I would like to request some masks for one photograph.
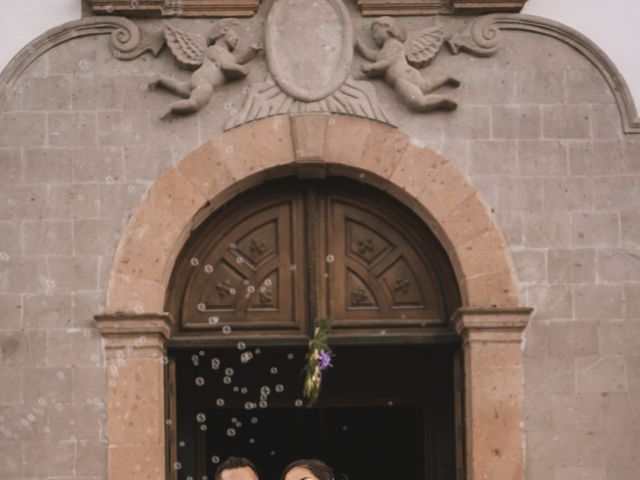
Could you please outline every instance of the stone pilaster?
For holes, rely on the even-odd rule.
[[[477,309],[461,308],[454,315],[454,324],[463,341],[464,360],[466,456],[467,480],[501,479],[524,480],[523,391],[523,367],[522,334],[532,311],[531,309]]]
[[[107,396],[108,480],[165,480],[165,397],[164,393],[165,345],[171,330],[171,318],[164,314],[113,314],[96,316],[96,323],[104,338],[107,363]]]

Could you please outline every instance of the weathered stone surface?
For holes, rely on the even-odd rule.
[[[57,149],[49,149],[41,148],[39,149],[26,149],[24,153],[24,166],[22,179],[24,183],[69,183],[72,179],[72,174],[71,151],[65,148]]]

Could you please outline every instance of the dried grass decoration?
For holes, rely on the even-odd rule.
[[[326,317],[325,319],[320,319],[315,329],[313,338],[309,342],[309,349],[306,357],[307,363],[305,368],[306,374],[303,391],[303,395],[307,398],[309,407],[313,407],[317,402],[320,394],[323,374],[329,367],[333,367],[332,362],[333,354],[328,344],[328,336],[331,329],[331,321]]]

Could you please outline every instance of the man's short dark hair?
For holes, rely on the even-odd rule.
[[[228,458],[223,462],[219,464],[216,470],[214,478],[216,480],[220,480],[223,471],[241,468],[248,467],[255,473],[256,477],[258,477],[257,469],[253,462],[248,459],[244,457],[235,457],[233,456]]]

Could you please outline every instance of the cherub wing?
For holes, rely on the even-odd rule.
[[[423,68],[429,64],[439,51],[445,39],[445,35],[442,29],[437,26],[427,28],[413,31],[408,34],[405,44],[405,55],[409,63],[416,68]]]
[[[185,68],[193,70],[202,65],[203,61],[203,54],[207,47],[205,39],[201,35],[184,32],[168,23],[165,26],[164,34],[167,44],[180,65]]]

